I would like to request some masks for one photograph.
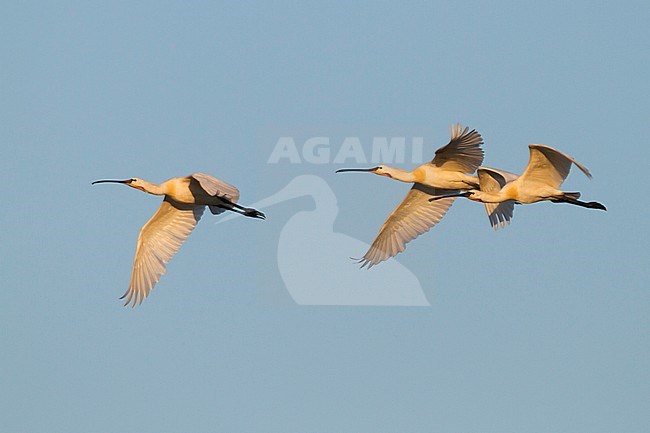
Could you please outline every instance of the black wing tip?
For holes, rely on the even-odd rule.
[[[122,300],[126,298],[126,302],[123,305],[123,307],[127,307],[130,303],[131,304],[131,308],[135,308],[136,304],[141,305],[143,301],[146,296],[144,296],[138,300],[138,298],[134,296],[127,290],[123,295],[119,297],[119,300]]]
[[[348,257],[352,260],[357,264],[360,264],[359,270],[364,268],[368,269],[372,268],[376,264],[364,257],[360,258]]]

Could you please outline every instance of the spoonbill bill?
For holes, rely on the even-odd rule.
[[[141,303],[148,295],[165,271],[165,266],[178,251],[200,219],[207,205],[212,214],[218,215],[226,211],[231,211],[247,217],[265,219],[265,214],[252,208],[247,208],[237,204],[240,195],[237,188],[221,180],[203,173],[195,173],[185,177],[172,178],[159,185],[137,178],[122,180],[99,180],[91,183],[120,183],[153,195],[165,195],[161,206],[151,219],[142,227],[138,239],[129,287],[120,299],[126,298],[125,306],[131,303],[132,307]]]
[[[318,176],[310,174],[296,176],[277,192],[251,205],[259,209],[283,204],[285,209],[292,209],[291,216],[284,222],[275,218],[269,230],[279,232],[276,251],[277,267],[284,286],[296,304],[303,305],[408,306],[430,306],[418,277],[404,265],[395,260],[387,263],[375,272],[361,273],[351,266],[347,256],[340,254],[342,250],[368,249],[369,245],[347,234],[335,231],[334,224],[339,211],[336,195],[326,180]],[[215,224],[223,224],[234,216],[228,215],[218,220]],[[309,203],[299,199],[309,197]]]
[[[362,268],[366,266],[371,267],[403,251],[407,243],[426,232],[441,220],[457,196],[458,191],[480,188],[478,176],[472,175],[483,161],[484,153],[481,147],[483,143],[482,137],[476,130],[462,129],[461,124],[451,126],[451,141],[436,151],[433,160],[417,167],[410,172],[384,165],[366,169],[340,169],[335,172],[368,172],[405,182],[414,184],[403,200],[385,221],[370,248],[359,261]],[[428,202],[430,198],[436,198],[432,206]]]
[[[593,177],[588,169],[573,158],[549,146],[538,144],[529,144],[530,158],[528,164],[521,176],[509,181],[502,179],[498,184],[504,183],[499,189],[494,186],[491,190],[472,190],[462,193],[451,194],[445,197],[466,197],[474,201],[490,204],[498,204],[505,203],[512,209],[515,203],[529,204],[541,201],[550,201],[554,203],[567,203],[593,209],[606,210],[604,205],[596,201],[586,202],[578,200],[582,194],[578,192],[565,192],[558,189],[568,175],[572,164],[576,165],[588,178]],[[429,200],[435,202],[438,197],[434,197]],[[481,168],[479,168],[479,178],[481,175]],[[508,214],[512,217],[512,211]]]

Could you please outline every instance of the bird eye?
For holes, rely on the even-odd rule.
[[[133,179],[133,178],[128,181],[129,184],[132,183],[136,182],[136,179]]]

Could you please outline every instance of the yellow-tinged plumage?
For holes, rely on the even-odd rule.
[[[371,247],[361,260],[362,266],[371,267],[403,251],[407,243],[428,230],[440,221],[456,198],[439,199],[434,205],[428,202],[428,198],[455,193],[479,187],[478,177],[472,174],[483,161],[482,138],[477,131],[462,127],[458,125],[452,125],[450,142],[436,151],[435,156],[431,161],[421,165],[411,171],[403,170],[384,165],[368,169],[341,169],[336,172],[353,171],[365,171],[404,182],[414,184],[404,199],[385,221]]]
[[[93,184],[107,182],[125,184],[133,188],[155,195],[164,195],[163,203],[155,214],[142,228],[139,235],[129,287],[122,297],[126,299],[125,305],[141,304],[166,270],[165,266],[178,251],[200,219],[207,205],[213,214],[219,214],[226,211],[232,211],[248,217],[265,218],[264,214],[254,209],[242,207],[236,203],[239,198],[239,191],[232,185],[204,173],[195,173],[189,176],[170,179],[159,185],[136,178],[121,181],[111,180],[94,181]]]

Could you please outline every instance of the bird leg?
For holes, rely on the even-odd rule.
[[[436,196],[429,198],[428,201],[431,202],[445,198],[460,197],[465,197],[469,198],[471,196],[471,192],[467,191],[469,192],[458,193],[446,195]]]
[[[264,213],[252,208],[247,208],[237,204],[231,201],[224,196],[217,197],[224,203],[215,206],[249,217],[264,219],[266,218]]]
[[[550,200],[554,203],[567,203],[587,208],[603,210],[606,211],[606,207],[602,204],[598,202],[593,201],[589,202],[584,202],[570,196],[566,195],[558,198]]]
[[[266,218],[265,214],[255,209],[251,208],[244,208],[244,212],[242,213],[244,216],[262,219],[266,219]]]

